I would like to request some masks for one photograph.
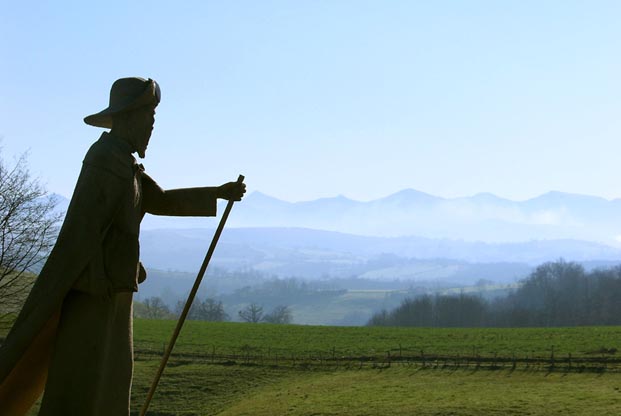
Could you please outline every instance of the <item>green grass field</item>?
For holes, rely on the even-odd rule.
[[[374,369],[323,371],[300,371],[259,367],[213,365],[209,364],[175,363],[166,371],[150,408],[154,415],[415,415],[585,415],[611,416],[621,414],[621,377],[617,374],[575,374],[508,371],[425,370],[398,366],[383,370]],[[144,400],[150,377],[155,372],[156,362],[137,362],[133,398],[133,409],[137,412]]]
[[[473,415],[588,415],[609,416],[621,414],[621,373],[613,366],[597,371],[573,371],[561,366],[552,371],[546,366],[520,366],[512,369],[509,363],[494,371],[472,366],[435,363],[427,365],[397,360],[386,366],[385,358],[388,350],[395,357],[400,344],[403,352],[425,350],[425,354],[466,355],[474,349],[478,355],[505,357],[519,354],[550,357],[552,345],[557,356],[614,358],[615,354],[602,355],[600,350],[618,348],[621,343],[621,327],[601,327],[532,329],[435,329],[291,326],[191,322],[183,329],[171,361],[164,374],[150,408],[153,415]],[[172,321],[136,320],[135,325],[135,344],[137,353],[132,401],[134,413],[140,408],[158,364],[159,355],[174,326]],[[359,366],[355,359],[335,364],[330,357],[377,356],[379,360]],[[321,366],[317,357],[325,359]]]
[[[209,354],[215,348],[218,353],[234,353],[249,349],[265,353],[269,351],[286,355],[330,354],[334,351],[339,355],[382,355],[389,351],[407,351],[417,354],[422,350],[428,354],[465,355],[470,354],[508,356],[549,356],[553,347],[556,356],[564,356],[571,353],[574,357],[589,356],[602,349],[621,348],[621,327],[528,328],[509,329],[505,328],[404,328],[312,326],[228,323],[211,323],[195,321],[187,321],[175,349],[176,353],[200,353]],[[135,342],[137,350],[148,349],[161,350],[173,331],[175,320],[135,320]]]
[[[470,416],[491,415],[618,415],[621,411],[620,378],[607,376],[601,377],[578,375],[565,376],[560,375],[544,376],[540,374],[519,374],[504,372],[473,373],[467,372],[425,371],[398,368],[387,371],[351,371],[300,378],[258,388],[221,412],[221,415],[381,415],[466,415]]]

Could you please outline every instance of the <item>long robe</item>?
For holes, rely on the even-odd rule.
[[[58,238],[16,321],[0,349],[0,416],[25,414],[45,388],[40,415],[125,415],[129,413],[129,400],[133,363],[132,328],[132,295],[146,274],[139,261],[139,226],[144,214],[187,216],[214,216],[216,212],[216,193],[213,187],[191,188],[164,191],[144,171],[132,155],[132,150],[126,142],[106,132],[88,151]]]

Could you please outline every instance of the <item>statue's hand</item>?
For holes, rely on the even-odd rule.
[[[229,182],[222,185],[217,188],[217,197],[221,199],[231,200],[236,201],[240,201],[243,197],[246,191],[246,186],[244,183],[236,182]]]

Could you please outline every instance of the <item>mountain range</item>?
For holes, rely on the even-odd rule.
[[[509,282],[525,276],[536,264],[561,258],[594,266],[616,264],[621,258],[621,250],[617,237],[621,232],[621,201],[581,195],[551,192],[526,201],[510,201],[491,194],[483,194],[462,198],[441,198],[413,190],[405,190],[384,198],[367,202],[354,201],[341,196],[291,204],[256,191],[235,205],[219,244],[211,266],[227,270],[256,270],[271,275],[311,278],[330,277],[356,277],[380,280],[399,279],[408,281],[437,280],[471,283],[481,279]],[[143,222],[141,236],[141,257],[147,268],[191,272],[198,269],[220,218],[178,218],[147,215]],[[68,200],[58,196],[60,210],[66,209]]]
[[[366,202],[352,200],[342,196],[302,202],[289,202],[280,200],[257,191],[249,195],[241,202],[236,204],[227,224],[228,227],[290,227],[332,231],[356,235],[389,237],[416,236],[435,239],[447,239],[495,243],[522,242],[535,240],[566,239],[590,241],[621,247],[621,199],[609,200],[598,197],[558,192],[553,191],[525,201],[515,201],[504,199],[488,193],[482,193],[470,197],[442,198],[411,189],[407,189],[383,198]],[[194,228],[215,227],[216,219],[194,218],[175,218],[147,216],[143,222],[143,229],[170,228]]]

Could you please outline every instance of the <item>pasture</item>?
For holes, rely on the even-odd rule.
[[[184,328],[150,407],[150,415],[411,415],[588,415],[609,416],[621,414],[621,366],[615,350],[621,346],[621,327],[488,329],[330,327],[232,323],[213,323],[189,321]],[[136,357],[132,401],[132,414],[138,414],[166,343],[174,327],[174,321],[137,319],[135,323],[134,337]]]
[[[621,378],[618,374],[566,373],[548,373],[504,370],[492,371],[425,369],[418,367],[394,366],[389,369],[358,368],[347,370],[317,371],[256,367],[240,365],[230,366],[176,362],[166,372],[151,407],[154,415],[270,415],[457,415],[461,416],[502,415],[585,415],[611,416],[621,414]],[[156,363],[138,362],[133,397],[133,408],[137,411],[144,400],[150,377],[155,371]]]
[[[572,354],[573,358],[599,357],[602,350],[610,351],[621,347],[621,327],[524,328],[415,328],[347,327],[253,324],[225,322],[212,323],[196,321],[187,321],[173,353],[192,355],[225,354],[242,354],[251,351],[256,355],[309,356],[316,358],[333,356],[348,357],[364,356],[382,357],[390,352],[394,357],[401,349],[401,354],[419,355],[421,351],[425,354],[453,356],[510,357],[533,357],[548,358],[552,352],[559,358]],[[135,321],[135,343],[137,352],[160,352],[173,330],[176,321],[168,320],[139,320]]]
[[[326,327],[228,323],[210,323],[190,321],[182,332],[171,363],[165,372],[151,407],[154,415],[402,415],[406,414],[427,415],[621,415],[621,375],[615,351],[621,343],[621,327],[492,329]],[[143,401],[163,347],[174,326],[174,321],[137,320],[135,329],[136,369],[133,392],[133,408],[136,412]]]

